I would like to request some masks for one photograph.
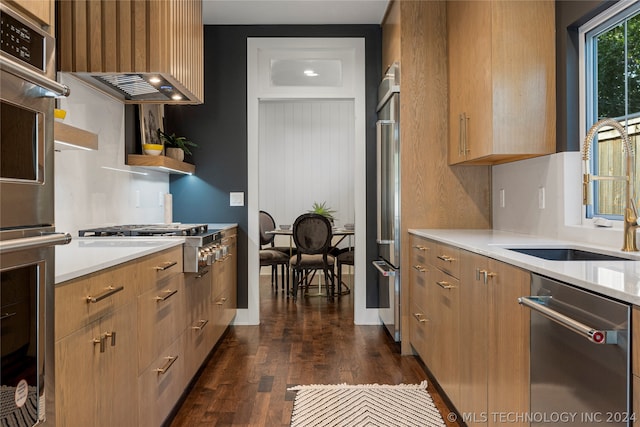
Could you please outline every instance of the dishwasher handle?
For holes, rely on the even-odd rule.
[[[528,296],[518,298],[518,303],[521,304],[576,333],[586,338],[593,343],[598,344],[618,344],[618,331],[614,330],[599,330],[591,327],[546,306],[547,301],[552,297],[544,296]]]

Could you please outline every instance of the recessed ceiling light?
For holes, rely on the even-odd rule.
[[[150,83],[155,84],[160,83],[161,81],[161,79],[157,77],[151,77],[149,80]]]
[[[175,100],[181,100],[182,98],[182,96],[177,94],[173,94],[175,95],[172,95],[172,99]]]
[[[308,70],[304,70],[304,74],[309,77],[314,77],[319,75],[315,72],[315,71],[311,69],[306,69]]]

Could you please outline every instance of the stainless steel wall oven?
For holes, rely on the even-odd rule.
[[[28,426],[41,425],[51,426],[55,425],[53,346],[54,342],[53,313],[55,245],[70,242],[70,235],[55,232],[54,214],[53,119],[54,97],[68,95],[68,88],[55,81],[54,50],[55,40],[35,24],[2,3],[0,9],[0,274],[0,425]]]

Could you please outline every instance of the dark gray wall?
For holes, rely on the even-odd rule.
[[[579,81],[578,32],[579,26],[585,23],[593,17],[607,8],[616,3],[616,1],[582,1],[570,0],[566,1],[556,1],[556,49],[557,61],[556,65],[557,71],[557,133],[556,152],[580,151],[579,112]]]
[[[246,41],[248,37],[361,37],[365,39],[366,53],[366,72],[367,178],[367,307],[378,307],[377,276],[370,262],[375,257],[377,250],[375,243],[375,136],[377,86],[381,78],[381,28],[377,25],[333,25],[328,26],[205,26],[204,33],[205,59],[205,103],[197,106],[166,106],[165,111],[165,131],[187,136],[199,145],[193,152],[193,159],[188,160],[196,165],[196,176],[171,175],[170,191],[173,195],[174,220],[185,222],[222,222],[239,224],[238,249],[238,308],[247,308],[248,303],[247,258],[247,207],[229,207],[229,191],[243,191],[247,200],[247,115],[246,111],[247,85],[246,73],[247,63]]]

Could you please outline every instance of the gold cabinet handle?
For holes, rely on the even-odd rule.
[[[178,261],[167,261],[158,266],[157,266],[153,268],[157,271],[163,271],[168,269],[178,264]]]
[[[157,302],[161,302],[166,300],[177,293],[178,292],[177,288],[176,290],[169,290],[163,291],[166,293],[162,296],[156,296],[155,299]]]
[[[423,318],[423,314],[419,313],[413,313],[413,315],[419,323],[424,323],[428,321],[427,319]]]
[[[111,344],[110,344],[112,347],[116,345],[116,332],[114,331],[110,331],[112,332],[106,332],[104,335],[105,339],[107,338],[111,338]]]
[[[87,303],[96,303],[117,293],[123,290],[124,290],[124,286],[115,287],[111,286],[110,286],[106,288],[104,292],[96,296],[87,296],[86,299]]]
[[[414,265],[413,268],[418,271],[422,273],[428,272],[427,271],[427,269],[420,265]]]
[[[207,320],[202,319],[201,321],[200,319],[197,326],[192,326],[191,329],[200,331],[201,330],[207,325],[209,321]]]
[[[227,300],[227,298],[225,297],[223,297],[215,303],[218,305],[223,305]]]
[[[165,357],[166,362],[163,366],[163,367],[155,369],[154,371],[158,373],[158,375],[160,375],[166,373],[175,362],[179,356],[175,355],[177,356],[171,356]]]
[[[438,255],[437,258],[443,261],[447,262],[451,262],[455,261],[455,258],[452,257],[447,255]]]
[[[444,289],[451,289],[455,288],[455,286],[445,281],[436,281],[436,284],[443,288]]]
[[[94,347],[99,344],[100,346],[100,353],[104,353],[106,349],[106,335],[102,334],[99,338],[95,338],[91,341],[94,345]]]
[[[427,251],[428,249],[429,248],[421,245],[414,245],[413,248],[418,250],[421,251]]]
[[[463,146],[464,142],[464,124],[465,120],[464,117],[464,113],[460,114],[459,115],[459,139],[458,143],[459,153],[460,156],[464,156],[464,150]]]

